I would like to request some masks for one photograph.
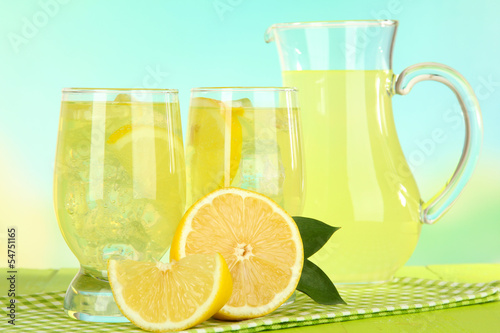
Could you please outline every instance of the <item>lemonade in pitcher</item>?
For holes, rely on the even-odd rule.
[[[62,101],[60,132],[57,153],[54,186],[55,205],[60,228],[67,243],[79,260],[83,268],[92,275],[105,278],[107,260],[112,257],[120,257],[138,259],[160,259],[167,250],[185,207],[185,194],[182,133],[171,125],[180,119],[169,119],[171,113],[166,108],[178,109],[178,104],[135,102],[126,95],[120,95],[113,101],[92,102],[80,101]]]
[[[335,281],[341,276],[342,282],[361,281],[368,275],[373,282],[386,279],[389,271],[394,273],[410,256],[417,243],[421,226],[419,222],[420,194],[399,145],[392,114],[390,86],[392,86],[393,72],[388,70],[304,70],[283,72],[284,85],[298,87],[302,106],[301,120],[304,132],[310,134],[304,138],[306,165],[311,165],[315,168],[306,168],[306,192],[304,214],[341,228],[327,245],[311,258]],[[323,201],[328,197],[328,205]]]
[[[298,88],[301,105],[301,118],[304,136],[306,180],[306,190],[304,215],[318,218],[331,225],[342,227],[312,259],[337,283],[373,283],[391,280],[396,271],[406,263],[416,246],[422,223],[432,224],[445,214],[457,199],[470,177],[477,162],[482,139],[482,123],[479,105],[471,87],[460,73],[443,64],[429,62],[412,65],[396,76],[392,72],[393,49],[398,22],[393,20],[354,20],[348,21],[296,22],[274,24],[266,30],[265,42],[276,42],[281,66],[284,85]],[[445,85],[453,91],[463,111],[466,129],[464,144],[461,157],[454,171],[437,193],[428,200],[422,199],[399,143],[392,113],[391,98],[396,95],[407,95],[414,85],[422,81],[436,81]]]

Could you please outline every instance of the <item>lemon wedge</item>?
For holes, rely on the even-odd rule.
[[[201,254],[188,256],[176,262],[166,263],[158,263],[129,260],[108,260],[108,276],[115,301],[124,316],[137,326],[148,331],[161,332],[183,330],[194,326],[208,319],[224,305],[230,297],[232,289],[232,280],[227,266],[223,257],[216,253],[211,255]]]

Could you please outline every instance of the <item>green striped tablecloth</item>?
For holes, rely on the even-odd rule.
[[[316,304],[304,294],[298,292],[295,303],[282,307],[265,317],[239,322],[225,322],[211,319],[193,328],[188,332],[224,332],[235,331],[250,332],[320,324],[325,323],[347,321],[365,318],[415,313],[496,301],[500,300],[500,281],[477,283],[464,283],[412,278],[397,278],[388,284],[359,288],[360,287],[338,288],[347,305],[328,306]],[[16,329],[21,332],[143,332],[130,323],[117,323],[109,324],[82,322],[67,317],[62,308],[64,291],[17,296],[17,306]],[[12,326],[7,324],[6,315],[6,307],[9,298],[3,295],[0,299],[2,306],[2,320],[0,324],[0,331],[15,331]]]

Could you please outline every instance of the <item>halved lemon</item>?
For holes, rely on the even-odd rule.
[[[210,193],[194,204],[185,214],[179,225],[173,240],[170,254],[172,259],[176,260],[195,253],[220,253],[225,258],[233,279],[233,292],[229,301],[214,317],[221,319],[237,320],[258,317],[272,312],[287,300],[293,293],[299,281],[303,264],[303,245],[297,226],[291,217],[278,205],[270,199],[255,192],[234,188],[225,188]]]
[[[115,301],[124,316],[137,326],[143,329],[156,332],[174,331],[183,330],[194,326],[209,318],[225,304],[231,295],[232,287],[232,280],[224,258],[219,253],[209,255],[203,254],[188,256],[176,262],[166,263],[158,263],[129,260],[108,260],[108,276]]]
[[[190,168],[187,175],[188,184],[192,198],[188,198],[188,202],[192,203],[213,190],[229,185],[234,178],[238,170],[241,158],[242,144],[242,128],[238,118],[245,112],[240,102],[230,106],[218,100],[201,97],[191,98],[190,105],[189,124],[186,159]],[[230,147],[225,147],[225,144],[230,144]],[[229,176],[225,173],[229,170]]]

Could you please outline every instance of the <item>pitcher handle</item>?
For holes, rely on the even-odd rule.
[[[456,96],[463,112],[465,123],[465,141],[461,157],[453,174],[442,189],[431,199],[423,204],[420,217],[422,222],[428,224],[433,224],[452,206],[469,180],[477,163],[482,142],[482,120],[479,104],[472,88],[463,76],[455,70],[445,65],[437,63],[427,62],[413,65],[404,69],[397,78],[395,86],[395,93],[402,95],[408,94],[417,82],[430,80],[441,82],[450,88]]]

